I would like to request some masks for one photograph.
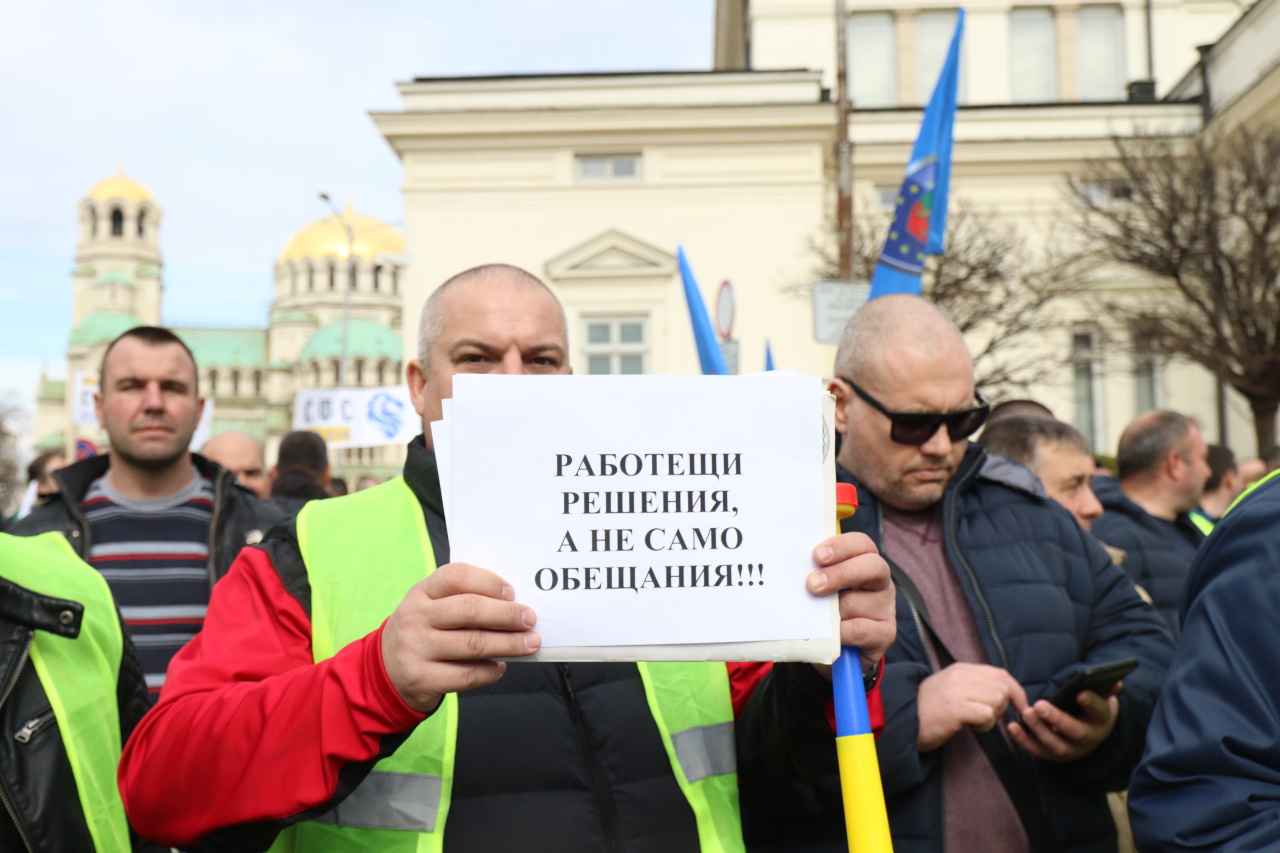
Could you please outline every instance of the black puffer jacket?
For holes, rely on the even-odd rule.
[[[283,513],[237,483],[233,474],[200,455],[190,454],[196,468],[213,483],[215,496],[209,536],[208,563],[210,586],[227,571],[243,546],[260,542],[271,528],[283,518]],[[93,481],[107,473],[110,463],[110,454],[87,459],[56,471],[53,475],[59,486],[59,492],[21,521],[9,532],[15,535],[32,536],[52,531],[61,532],[81,557],[85,559],[90,547],[90,527],[81,509],[84,497]]]
[[[1179,633],[1179,604],[1192,560],[1171,538],[1176,535],[1163,523],[1148,513],[1125,495],[1118,481],[1108,477],[1094,477],[1093,489],[1105,509],[1104,513],[1093,521],[1093,533],[1103,541],[1126,552],[1121,568],[1151,595],[1154,604],[1168,623],[1176,639]],[[1191,547],[1198,547],[1205,537],[1184,512],[1175,521],[1178,531]]]
[[[64,851],[92,851],[94,846],[77,793],[75,778],[48,698],[29,657],[36,630],[73,638],[79,631],[84,608],[30,590],[0,577],[0,795],[0,850],[57,853]],[[126,632],[117,688],[122,743],[126,739],[149,706],[143,675]],[[159,851],[164,849],[133,837],[134,851]],[[68,611],[75,617],[67,624],[59,617]]]

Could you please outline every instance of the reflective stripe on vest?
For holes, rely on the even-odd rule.
[[[84,607],[79,635],[74,639],[36,630],[31,648],[31,660],[51,706],[75,780],[80,805],[97,851],[127,851],[131,848],[127,824],[116,781],[116,770],[121,754],[117,685],[123,642],[119,619],[111,593],[100,573],[82,561],[59,532],[23,539],[0,534],[0,570],[6,579],[41,595],[75,601]]]
[[[309,502],[298,517],[298,540],[311,585],[313,656],[319,662],[379,627],[413,585],[435,570],[435,562],[420,505],[401,477],[373,488],[343,498]],[[343,802],[321,818],[291,827],[283,833],[272,851],[350,850],[440,852],[451,797],[457,720],[457,696],[448,693],[443,706],[417,727],[395,754],[378,762],[373,771]],[[732,710],[726,666],[719,663],[640,663],[639,668],[648,701],[677,780],[695,814],[702,850],[718,853],[738,853],[744,849],[739,814]]]
[[[1189,519],[1204,536],[1208,536],[1215,527],[1215,521],[1198,511],[1192,510],[1188,515]]]
[[[1272,479],[1280,478],[1280,469],[1277,469],[1256,481],[1249,486],[1232,502],[1224,513],[1224,517],[1228,513],[1250,494],[1264,484]]]

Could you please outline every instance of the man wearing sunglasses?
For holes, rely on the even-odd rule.
[[[894,294],[866,304],[845,329],[830,390],[837,397],[836,429],[843,434],[839,476],[858,485],[861,508],[845,527],[871,534],[893,567],[898,591],[898,640],[886,655],[882,689],[886,724],[878,748],[894,843],[899,850],[1001,851],[1115,849],[1115,831],[1104,793],[1122,788],[1141,755],[1146,725],[1173,649],[1167,629],[1097,542],[1045,494],[1034,474],[967,441],[986,420],[990,405],[975,388],[971,356],[958,329],[932,305],[917,297]],[[1074,717],[1047,700],[1084,667],[1129,658],[1141,661],[1120,692],[1077,694],[1083,712]]]

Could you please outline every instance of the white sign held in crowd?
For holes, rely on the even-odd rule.
[[[76,426],[98,426],[98,420],[94,403],[94,396],[99,387],[99,374],[95,371],[75,371],[74,380],[72,406],[72,423]]]
[[[537,659],[758,660],[776,659],[830,661],[839,653],[835,599],[811,596],[804,586],[816,544],[834,531],[834,469],[819,379],[777,372],[749,377],[456,375],[444,421],[432,425],[454,559],[491,569],[512,584],[518,600],[534,608],[543,644]]]
[[[372,388],[340,388],[300,390],[294,400],[293,429],[319,433],[331,448],[368,447],[392,444],[406,444],[418,434],[421,422],[412,405],[407,386],[391,386]]]

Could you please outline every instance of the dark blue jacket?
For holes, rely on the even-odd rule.
[[[1183,633],[1150,727],[1146,752],[1131,781],[1130,806],[1136,841],[1142,851],[1280,851],[1280,666],[1277,662],[1280,615],[1280,475],[1258,487],[1224,516],[1199,552],[1189,575],[1183,611]]]
[[[1156,607],[1166,619],[1176,639],[1179,630],[1178,604],[1191,562],[1171,539],[1172,534],[1164,523],[1152,516],[1126,496],[1115,477],[1094,477],[1093,490],[1106,511],[1092,522],[1093,533],[1104,542],[1128,552],[1121,566],[1133,580],[1150,594]],[[1174,521],[1188,543],[1198,547],[1204,536],[1185,513]]]
[[[1075,763],[1041,762],[1019,751],[1032,784],[1037,786],[1063,850],[1069,853],[1115,853],[1116,834],[1104,793],[1123,789],[1141,754],[1148,721],[1173,651],[1172,638],[1158,613],[1139,598],[1130,579],[1114,566],[1104,549],[1062,508],[1045,496],[1038,480],[1025,469],[972,445],[942,499],[945,551],[969,602],[990,663],[1005,668],[1022,684],[1031,702],[1049,696],[1084,667],[1136,656],[1141,666],[1125,680],[1116,728],[1096,751]],[[935,853],[942,848],[943,815],[941,750],[923,754],[916,751],[918,684],[932,673],[920,628],[908,600],[898,592],[898,638],[887,654],[882,686],[886,723],[877,747],[896,853]],[[876,497],[860,488],[861,507],[852,520],[882,543],[882,519]]]

